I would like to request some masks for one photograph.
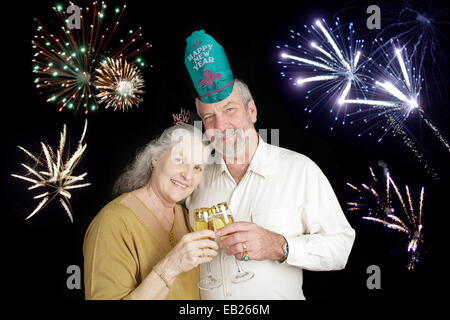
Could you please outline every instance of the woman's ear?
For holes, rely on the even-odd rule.
[[[157,161],[159,160],[155,159],[152,159],[151,162],[151,170],[153,171],[155,167],[156,164],[157,166]]]

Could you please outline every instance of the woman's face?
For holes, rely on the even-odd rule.
[[[161,157],[151,160],[154,167],[150,182],[154,192],[155,192],[167,202],[178,202],[186,198],[190,195],[200,182],[208,158],[209,150],[200,140],[191,136],[184,136],[182,140],[163,153]]]

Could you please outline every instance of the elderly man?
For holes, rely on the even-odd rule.
[[[356,234],[347,221],[329,182],[316,164],[304,155],[266,143],[256,131],[254,125],[257,120],[257,108],[247,87],[242,81],[233,78],[223,48],[202,30],[193,33],[187,40],[185,63],[199,95],[196,101],[197,110],[216,149],[221,156],[218,162],[207,167],[200,185],[186,201],[190,214],[197,207],[208,207],[226,200],[237,221],[217,231],[216,236],[228,236],[219,243],[221,250],[211,263],[212,274],[223,279],[223,285],[219,288],[201,291],[201,299],[305,299],[302,289],[303,269],[316,271],[339,270],[345,267]],[[254,273],[254,277],[249,281],[237,284],[230,282],[237,271],[234,258],[250,261],[240,262],[245,269]],[[201,276],[206,277],[206,270],[202,266]]]

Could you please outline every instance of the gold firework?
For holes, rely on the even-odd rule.
[[[66,154],[66,161],[63,160],[63,156],[67,137],[66,125],[63,126],[63,130],[60,134],[60,142],[56,154],[51,146],[41,142],[42,149],[45,159],[41,159],[22,147],[17,146],[35,162],[34,168],[21,162],[21,164],[27,171],[26,175],[11,174],[12,176],[32,183],[28,190],[39,188],[45,189],[42,193],[34,197],[34,199],[42,199],[32,213],[26,219],[26,220],[32,217],[54,199],[59,196],[59,201],[73,223],[72,211],[70,203],[71,194],[68,190],[85,187],[90,185],[90,183],[80,183],[88,173],[86,172],[80,175],[74,175],[73,172],[85,151],[87,145],[83,143],[87,127],[87,119],[85,122],[84,129],[76,150],[72,155]]]
[[[129,63],[125,60],[107,58],[107,60],[101,64],[101,67],[96,69],[96,73],[94,82],[95,88],[101,92],[96,95],[100,103],[106,104],[106,109],[114,105],[114,110],[119,109],[123,111],[126,111],[134,105],[138,106],[139,103],[143,101],[142,97],[144,84],[144,81],[138,68],[133,63]]]
[[[103,2],[94,1],[91,5],[80,8],[79,16],[80,28],[69,26],[70,16],[61,4],[53,8],[57,17],[56,21],[47,21],[43,23],[36,18],[37,32],[32,41],[32,46],[35,51],[33,59],[33,72],[36,76],[34,81],[37,89],[49,94],[47,102],[58,105],[58,111],[67,110],[76,112],[81,109],[86,113],[97,111],[99,106],[95,96],[93,81],[95,71],[106,57],[133,60],[141,66],[146,65],[139,55],[152,46],[148,42],[143,43],[142,28],[124,30],[126,26],[122,20],[126,5],[121,8],[117,7],[113,10]]]
[[[349,211],[362,211],[368,214],[362,217],[363,219],[382,224],[384,227],[401,232],[407,235],[408,241],[407,252],[411,254],[410,260],[407,266],[409,270],[414,268],[419,256],[419,244],[423,242],[422,235],[422,213],[424,194],[424,187],[421,188],[419,200],[419,209],[415,210],[413,204],[411,193],[408,186],[405,186],[407,199],[407,203],[405,202],[401,192],[392,178],[385,164],[380,161],[380,166],[384,167],[386,181],[379,181],[371,167],[369,167],[374,185],[367,185],[362,183],[360,188],[347,182],[348,186],[358,192],[361,202],[347,202]],[[397,212],[391,193],[392,188],[395,192],[396,198],[402,209]]]

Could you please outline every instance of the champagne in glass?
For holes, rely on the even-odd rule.
[[[199,208],[194,210],[194,230],[197,231],[204,230],[208,230],[209,228],[209,218],[210,210],[207,208]],[[207,239],[205,236],[204,238],[201,238],[198,240]]]
[[[194,210],[194,230],[197,231],[210,229],[209,228],[211,220],[211,212],[209,208],[199,208]],[[210,264],[208,261],[207,266],[207,277],[199,281],[198,286],[201,289],[205,290],[209,290],[220,287],[222,284],[222,282],[214,277],[211,272]],[[208,238],[202,238],[198,240],[207,239]]]
[[[223,202],[216,205],[212,208],[212,218],[215,229],[214,231],[218,230],[222,228],[226,225],[234,222],[234,218],[230,209],[227,202]],[[234,283],[241,283],[249,280],[254,277],[254,273],[250,271],[245,271],[240,264],[236,258],[234,260],[236,264],[238,271],[238,273],[230,280]],[[225,239],[228,236],[222,236],[221,240]]]
[[[212,229],[216,232],[218,230],[222,228],[226,225],[234,222],[233,216],[228,214],[227,212],[222,211],[222,210],[219,205],[218,205],[211,207],[212,221],[212,222],[214,229]],[[223,236],[219,239],[223,240],[229,236]],[[221,203],[220,205],[224,205],[225,204],[227,209],[228,205],[225,203]]]

